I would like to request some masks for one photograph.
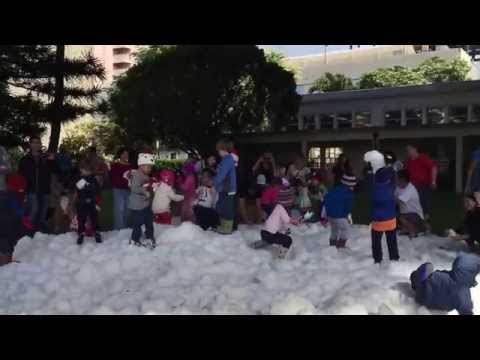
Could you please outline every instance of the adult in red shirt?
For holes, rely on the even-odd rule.
[[[128,201],[130,193],[128,182],[124,175],[128,171],[133,168],[129,162],[129,154],[126,148],[120,148],[116,155],[116,161],[111,164],[110,175],[110,179],[113,189],[114,211],[114,229],[119,230],[127,227],[128,205]]]
[[[410,143],[407,147],[408,160],[406,161],[405,166],[410,176],[411,182],[416,188],[419,194],[420,200],[424,213],[427,224],[429,225],[431,210],[431,205],[433,192],[437,187],[437,166],[433,160],[427,155],[418,151],[418,147]]]

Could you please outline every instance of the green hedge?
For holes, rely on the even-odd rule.
[[[183,165],[185,162],[185,160],[156,160],[154,165],[158,168],[165,169],[169,169],[175,171],[180,170]]]

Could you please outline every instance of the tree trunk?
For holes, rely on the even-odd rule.
[[[52,118],[50,122],[51,128],[50,141],[48,150],[51,152],[57,152],[60,137],[62,118],[62,114],[64,98],[64,73],[65,51],[65,45],[56,45],[55,79],[55,94],[53,104],[53,109]]]

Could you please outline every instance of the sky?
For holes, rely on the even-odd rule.
[[[325,50],[324,45],[257,45],[260,47],[266,49],[271,49],[280,52],[289,57],[295,56],[299,56],[315,54],[323,53]],[[349,45],[327,45],[327,52],[336,51],[347,50],[349,49]],[[359,45],[362,47],[370,47],[373,45]]]

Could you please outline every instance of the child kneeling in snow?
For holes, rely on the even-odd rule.
[[[273,245],[277,247],[277,258],[285,258],[292,244],[292,238],[283,231],[288,230],[288,224],[298,225],[299,221],[290,217],[285,209],[281,204],[277,204],[272,213],[268,218],[266,222],[263,230],[261,230],[261,240],[254,243],[253,248],[261,248],[269,245]]]
[[[324,204],[325,212],[331,227],[330,246],[336,246],[337,249],[344,248],[349,238],[350,228],[351,226],[348,218],[352,211],[354,198],[353,190],[356,184],[356,177],[344,174],[341,180],[340,184],[336,185],[333,189],[326,194]]]
[[[151,202],[152,194],[150,187],[150,179],[149,175],[154,164],[154,159],[152,154],[146,153],[141,153],[138,157],[138,171],[132,173],[131,182],[131,193],[129,199],[129,209],[131,210],[133,225],[132,224],[133,229],[131,239],[136,246],[143,246],[143,244],[140,240],[142,233],[142,226],[144,225],[146,229],[146,237],[151,243],[151,247],[155,246],[156,242],[154,238],[153,215]]]
[[[204,230],[208,230],[210,228],[216,228],[219,224],[219,218],[215,208],[217,200],[217,194],[213,185],[213,179],[214,175],[213,171],[209,169],[202,170],[201,185],[197,190],[197,198],[194,202],[193,210],[194,212],[197,224]]]
[[[96,205],[97,196],[100,192],[100,186],[93,172],[93,166],[85,159],[80,162],[79,168],[80,170],[80,176],[75,183],[76,188],[75,205],[77,214],[78,226],[78,235],[77,244],[79,245],[83,244],[85,235],[87,219],[89,219],[91,225],[95,232],[95,239],[97,243],[102,243],[101,235],[99,231],[98,216],[97,203]]]
[[[415,298],[418,303],[430,309],[446,311],[457,310],[460,315],[473,315],[473,305],[471,297],[470,288],[477,285],[475,279],[480,271],[480,259],[477,255],[462,253],[454,260],[451,271],[434,271],[432,263],[424,263],[416,270],[411,274],[410,279],[412,288],[415,292]]]
[[[159,175],[160,183],[156,189],[152,205],[152,211],[153,209],[155,223],[159,224],[163,224],[172,225],[172,218],[170,206],[172,201],[178,202],[184,200],[184,196],[176,194],[173,189],[173,186],[175,182],[175,174],[170,170],[162,170]]]
[[[379,152],[374,150],[365,154],[364,161],[368,164],[370,171],[367,177],[370,190],[372,221],[372,252],[374,260],[376,264],[381,263],[383,258],[381,241],[384,233],[386,234],[387,243],[390,259],[397,262],[399,259],[398,247],[396,235],[396,205],[394,193],[395,189],[395,173],[392,167],[386,167],[384,155]]]

